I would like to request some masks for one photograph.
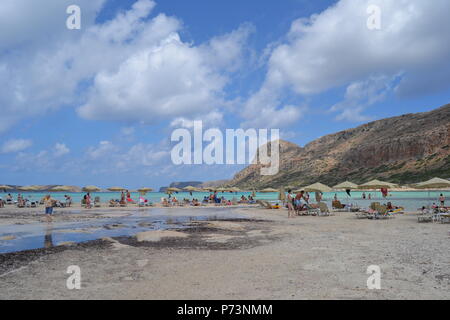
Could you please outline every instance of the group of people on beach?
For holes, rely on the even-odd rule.
[[[256,202],[253,197],[254,196],[249,195],[248,197],[242,195],[239,200],[235,198],[231,199],[227,199],[223,196],[219,196],[217,191],[208,195],[210,196],[204,196],[203,200],[200,203],[199,199],[194,198],[191,200],[185,198],[181,203],[176,197],[169,194],[169,198],[161,198],[161,204],[164,206],[171,206],[183,204],[194,206],[199,206],[209,204],[224,205],[247,204],[255,204]]]
[[[318,207],[314,204],[310,204],[310,196],[308,192],[302,190],[293,195],[292,190],[288,190],[286,198],[286,203],[288,210],[288,218],[292,218],[298,213],[304,210]],[[315,192],[315,199],[317,203],[321,203],[323,196],[323,192]]]

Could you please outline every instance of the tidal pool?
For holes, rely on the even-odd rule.
[[[42,223],[36,223],[20,225],[6,225],[0,226],[0,253],[6,253],[32,249],[45,248],[71,243],[76,243],[108,237],[132,236],[139,232],[155,230],[165,230],[185,228],[190,228],[188,223],[194,221],[220,220],[227,219],[239,219],[244,217],[227,208],[189,209],[178,210],[161,208],[151,208],[149,209],[139,209],[127,216],[107,218],[76,222]]]

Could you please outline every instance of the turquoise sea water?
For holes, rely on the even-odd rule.
[[[377,201],[384,202],[391,201],[395,205],[403,206],[408,210],[415,210],[420,207],[428,205],[434,202],[438,203],[438,198],[441,193],[447,198],[447,205],[450,205],[450,191],[429,191],[391,192],[387,198],[383,199],[380,192],[366,191],[366,196],[371,195],[372,200],[362,200],[362,191],[352,191],[349,198],[345,192],[339,192],[330,192],[323,195],[323,200],[330,203],[336,193],[340,202],[357,204],[364,207],[369,205],[371,201]],[[202,200],[204,196],[208,196],[209,192],[195,192],[191,195],[188,191],[171,194],[178,199],[190,199],[195,198]],[[118,192],[103,192],[101,193],[90,193],[93,200],[96,196],[100,197],[102,203],[106,203],[112,199],[120,199],[121,194]],[[72,197],[74,203],[80,203],[85,193],[50,193],[53,198],[57,200],[64,201],[64,195],[68,195]],[[218,194],[230,200],[234,198],[238,199],[243,195],[248,197],[252,192],[239,192],[237,193],[221,192]],[[24,197],[30,200],[34,201],[42,199],[48,193],[32,192],[23,192]],[[256,199],[275,201],[278,199],[278,193],[256,193]],[[167,194],[158,192],[152,192],[146,194],[145,198],[154,202],[160,202],[162,197],[167,197]],[[138,201],[139,197],[139,193],[131,193],[132,199]],[[314,193],[310,193],[310,198],[313,203],[315,201]],[[6,198],[7,193],[0,193],[0,197]],[[17,199],[17,193],[11,193],[14,199]]]

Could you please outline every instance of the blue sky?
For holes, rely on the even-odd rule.
[[[416,0],[363,0],[317,1],[295,0],[274,1],[144,0],[43,0],[38,3],[24,0],[5,0],[0,3],[0,184],[58,184],[138,187],[142,186],[159,187],[174,181],[197,180],[203,181],[228,178],[241,169],[242,165],[174,166],[170,158],[170,134],[178,127],[190,127],[193,120],[202,120],[208,128],[278,128],[284,139],[303,145],[323,135],[353,127],[369,121],[407,113],[431,110],[449,102],[450,86],[450,56],[449,21],[445,15],[450,9],[449,1],[437,0],[432,3]],[[72,4],[79,5],[82,16],[81,30],[67,30],[65,23],[67,18],[66,7]],[[380,29],[369,30],[367,6],[374,4],[380,9]]]

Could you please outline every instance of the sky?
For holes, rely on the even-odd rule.
[[[281,138],[303,146],[316,138],[375,120],[408,113],[429,111],[450,102],[450,21],[447,16],[450,9],[449,0],[339,0],[333,1],[275,0],[153,0],[1,0],[0,5],[0,184],[28,185],[37,184],[119,186],[130,188],[164,186],[174,181],[205,181],[230,178],[246,165],[175,165],[171,158],[171,134],[178,128],[192,129],[193,121],[201,120],[205,129],[279,129]],[[66,22],[74,13],[65,11],[72,5],[78,6],[81,12],[80,29],[69,29]]]

